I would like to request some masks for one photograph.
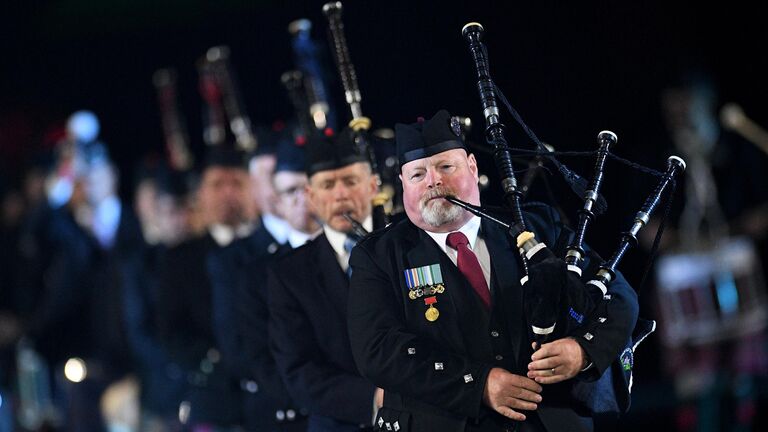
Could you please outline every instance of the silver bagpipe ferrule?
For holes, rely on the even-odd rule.
[[[567,270],[581,277],[582,273],[582,269],[576,264],[571,264],[571,262],[579,263],[583,261],[584,256],[580,250],[572,249],[567,251],[565,259],[567,266]]]
[[[608,286],[615,276],[614,273],[609,270],[604,268],[600,268],[597,273],[594,279],[587,282],[586,285],[594,287],[600,290],[604,299],[608,299],[606,297],[608,294]]]

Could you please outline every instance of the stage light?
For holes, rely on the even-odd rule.
[[[98,118],[92,111],[82,110],[74,113],[68,118],[67,125],[67,132],[77,141],[86,143],[94,141],[98,136],[100,129],[100,124]]]
[[[65,363],[64,370],[65,377],[70,381],[76,383],[82,382],[86,378],[87,374],[87,370],[85,362],[82,359],[74,357],[76,358],[71,358]]]

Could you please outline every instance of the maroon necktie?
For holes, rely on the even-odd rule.
[[[479,262],[475,254],[469,249],[467,236],[460,232],[453,232],[448,235],[446,242],[448,246],[458,251],[457,260],[457,265],[460,272],[464,275],[484,304],[490,310],[491,300],[490,293]]]

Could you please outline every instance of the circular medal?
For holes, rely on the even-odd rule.
[[[410,290],[408,295],[411,300],[415,300],[417,297],[415,290]]]
[[[433,322],[437,320],[439,316],[439,310],[433,306],[429,305],[431,306],[425,311],[425,316],[428,321]]]

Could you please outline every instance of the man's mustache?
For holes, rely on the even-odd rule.
[[[456,194],[449,188],[441,187],[437,187],[426,192],[421,201],[424,206],[428,201],[437,198],[442,198],[448,196],[453,196]]]
[[[332,214],[338,216],[342,216],[345,214],[354,214],[355,210],[350,206],[340,206],[333,209]]]

